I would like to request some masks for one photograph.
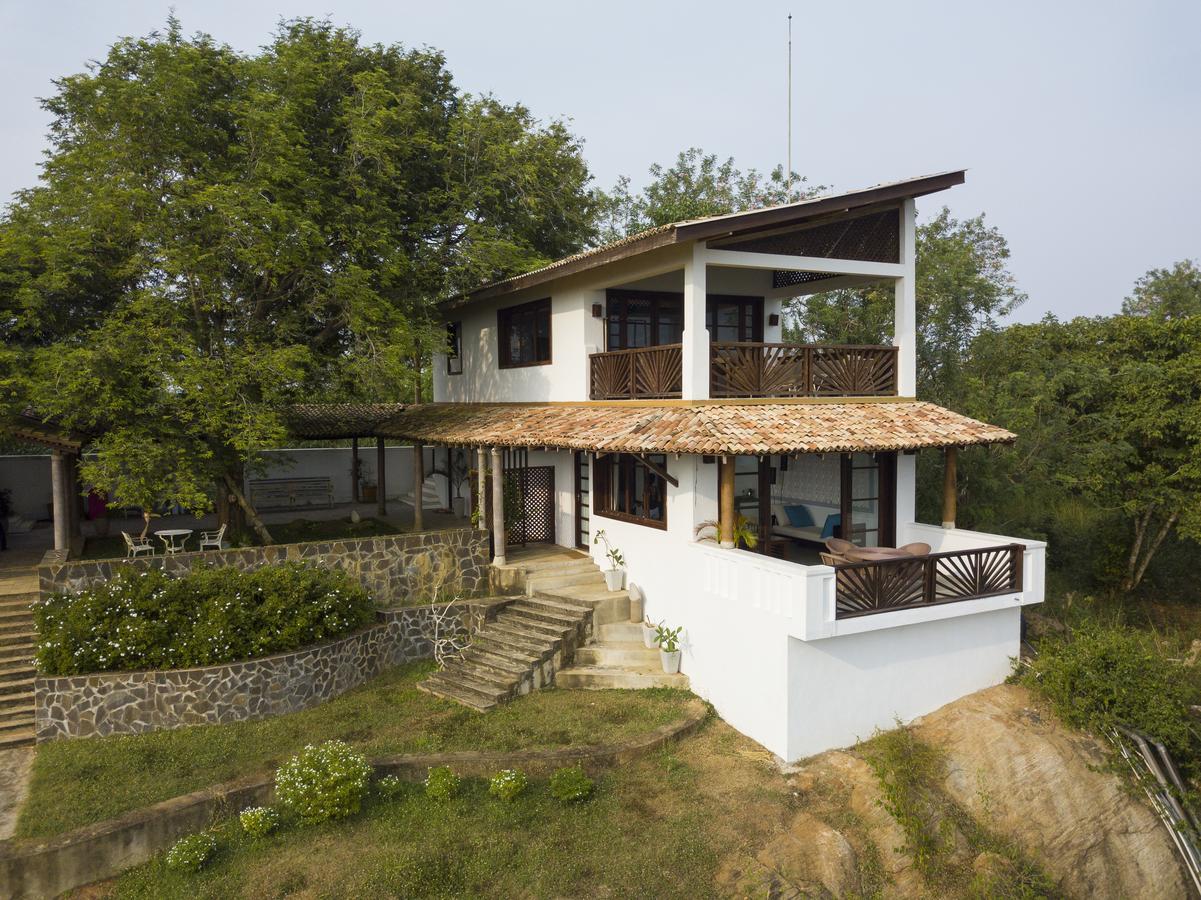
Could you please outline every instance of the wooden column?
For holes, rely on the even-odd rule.
[[[386,494],[385,449],[385,442],[383,437],[377,437],[377,512],[381,517],[387,514]]]
[[[69,512],[68,508],[69,496],[66,469],[66,459],[62,451],[53,450],[51,456],[52,504],[54,550],[68,550],[70,541]]]
[[[494,551],[493,566],[503,566],[506,562],[506,541],[504,521],[504,501],[503,470],[501,450],[494,446],[491,451],[492,473],[492,524]]]
[[[944,528],[951,529],[955,527],[957,512],[957,447],[946,447],[944,457],[944,479],[942,524]]]
[[[414,442],[413,449],[413,467],[414,499],[413,503],[414,515],[414,531],[420,531],[424,530],[423,515],[423,485],[425,478],[424,474],[423,445],[418,442]]]
[[[719,541],[721,546],[725,548],[731,548],[735,547],[734,534],[734,527],[736,518],[735,495],[735,458],[731,456],[724,456],[719,459]]]
[[[359,450],[358,437],[352,438],[352,462],[351,469],[352,491],[352,502],[356,504],[360,502],[359,473]]]
[[[488,530],[488,524],[486,515],[487,471],[488,460],[487,453],[481,446],[477,451],[477,467],[478,465],[476,508],[478,512],[477,527],[482,530]]]

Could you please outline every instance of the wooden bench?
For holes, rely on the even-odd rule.
[[[255,480],[250,482],[251,502],[257,510],[305,507],[321,504],[333,508],[333,491],[332,482],[329,477],[299,477]]]

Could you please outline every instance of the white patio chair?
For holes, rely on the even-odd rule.
[[[222,549],[222,541],[227,525],[223,523],[217,531],[200,532],[199,550],[213,549],[218,550]]]
[[[146,538],[140,536],[137,538],[132,537],[128,532],[122,531],[121,533],[125,541],[127,548],[127,556],[131,557],[135,557],[144,551],[150,555],[154,555],[155,549],[153,544]]]

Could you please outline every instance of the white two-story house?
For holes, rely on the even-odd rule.
[[[639,588],[649,619],[682,627],[682,672],[727,721],[787,761],[846,744],[1004,679],[1019,651],[1021,607],[1043,599],[1044,546],[1036,542],[957,529],[954,520],[956,449],[1013,440],[1013,434],[916,399],[915,199],[963,183],[964,172],[952,172],[771,208],[666,225],[479,289],[444,306],[451,349],[435,359],[434,402],[408,409],[395,423],[395,436],[456,449],[492,467],[495,479],[520,477],[522,515],[506,524],[502,502],[488,512],[498,562],[504,563],[508,544],[543,541],[592,553],[605,566],[597,529],[625,555],[627,582]],[[782,303],[791,298],[871,282],[891,282],[895,291],[894,339],[886,346],[801,345],[782,342]],[[919,452],[945,459],[946,499],[942,525],[915,522],[915,468]],[[759,538],[753,550],[734,544],[740,524]]]

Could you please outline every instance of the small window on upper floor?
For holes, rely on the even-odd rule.
[[[549,298],[503,309],[498,311],[498,338],[499,368],[505,368],[549,364],[551,360],[551,302]]]
[[[447,339],[446,356],[447,374],[453,375],[462,374],[463,370],[462,349],[462,322],[457,322],[447,323]]]

